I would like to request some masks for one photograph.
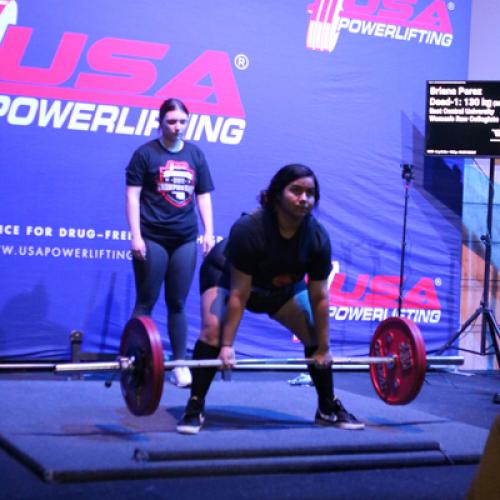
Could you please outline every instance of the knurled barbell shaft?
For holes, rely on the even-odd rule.
[[[274,364],[291,365],[314,364],[315,360],[311,358],[279,358],[249,359],[239,359],[235,360],[234,367],[249,365],[265,365]],[[164,364],[165,369],[172,369],[178,367],[187,367],[191,368],[208,367],[221,367],[223,362],[219,359],[210,359],[208,360],[184,360],[166,361]],[[362,364],[392,364],[396,359],[395,355],[390,357],[375,357],[343,358],[332,358],[332,365],[339,364],[351,365]]]

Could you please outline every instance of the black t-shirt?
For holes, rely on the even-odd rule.
[[[312,215],[307,216],[294,236],[288,240],[281,236],[274,214],[267,210],[261,209],[251,214],[245,214],[232,226],[225,252],[230,263],[237,269],[244,273],[252,276],[252,286],[267,289],[275,289],[291,285],[302,280],[307,273],[309,280],[326,280],[331,270],[331,247],[327,232]]]
[[[201,150],[193,144],[185,142],[182,150],[174,153],[168,151],[161,143],[159,139],[155,139],[139,147],[134,153],[126,170],[126,186],[141,186],[140,212],[141,230],[143,236],[164,241],[168,243],[180,243],[196,239],[198,231],[198,223],[194,208],[193,195],[212,191],[214,187],[206,160]]]

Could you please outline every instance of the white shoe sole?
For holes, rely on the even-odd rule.
[[[365,424],[361,422],[353,423],[355,422],[344,422],[336,420],[329,420],[327,416],[325,416],[322,418],[315,417],[315,424],[328,427],[334,427],[346,430],[362,430],[365,428]]]
[[[362,430],[365,428],[365,424],[361,423],[353,423],[341,422],[337,422],[332,425],[335,427],[346,430]]]
[[[176,426],[177,433],[189,435],[194,435],[198,433],[203,425],[204,421],[204,417],[201,417],[201,422],[200,426],[179,425]]]
[[[198,433],[200,431],[201,427],[185,426],[180,425],[176,427],[177,432],[181,434],[190,435],[194,435]]]

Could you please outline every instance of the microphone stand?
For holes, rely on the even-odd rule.
[[[413,168],[412,164],[402,164],[402,178],[404,179],[405,183],[404,211],[402,241],[401,249],[400,270],[399,288],[398,309],[398,317],[400,317],[402,308],[403,294],[404,267],[406,248],[406,229],[409,194],[409,190],[411,182],[414,179]]]

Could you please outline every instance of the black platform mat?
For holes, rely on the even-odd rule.
[[[192,475],[336,470],[478,462],[487,436],[487,430],[435,416],[406,406],[389,406],[378,400],[338,390],[337,394],[349,410],[366,423],[365,431],[347,431],[313,425],[316,398],[314,389],[308,386],[293,387],[282,381],[260,381],[256,383],[244,381],[214,382],[208,398],[206,424],[197,436],[185,436],[175,433],[175,423],[181,414],[189,393],[166,383],[161,406],[153,416],[135,418],[126,409],[117,383],[110,389],[95,381],[0,381],[0,394],[3,408],[0,429],[1,444],[48,481],[72,481]]]

